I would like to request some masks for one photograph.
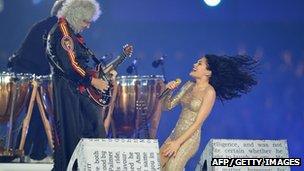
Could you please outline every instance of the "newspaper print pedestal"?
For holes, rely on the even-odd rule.
[[[130,171],[134,170],[147,171],[160,171],[159,152],[159,146],[157,140],[147,139],[81,139],[74,151],[68,166],[68,171],[72,170],[73,165],[76,160],[78,161],[78,170],[83,171]]]
[[[248,140],[226,139],[211,139],[206,146],[202,154],[199,162],[195,170],[196,171],[258,171],[290,171],[290,166],[236,166],[232,167],[224,166],[211,166],[212,158],[288,158],[288,149],[286,140]]]

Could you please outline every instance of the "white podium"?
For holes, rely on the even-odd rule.
[[[212,158],[288,158],[288,149],[286,140],[249,140],[227,139],[211,139],[206,146],[202,154],[199,162],[195,170],[196,171],[257,171],[290,171],[290,166],[236,166],[232,167],[224,166],[211,166]]]
[[[160,171],[159,145],[157,140],[147,139],[81,139],[74,151],[69,163],[67,170],[71,171],[72,167],[76,160],[78,161],[78,170],[83,171]]]

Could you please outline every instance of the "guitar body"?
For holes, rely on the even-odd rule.
[[[101,65],[96,66],[96,71],[95,71],[91,74],[94,78],[101,79],[104,81],[106,81],[108,83],[109,87],[107,90],[102,91],[92,86],[87,87],[86,90],[89,95],[91,99],[99,105],[103,107],[105,107],[109,105],[111,101],[113,89],[113,86],[110,80],[110,76],[111,77],[109,73],[105,73],[104,70],[109,72],[111,70],[109,69],[114,69],[125,60],[126,57],[130,57],[133,51],[133,47],[129,45],[125,45],[123,49],[123,53],[120,55],[113,61],[105,67],[103,69]]]
[[[110,103],[112,96],[112,86],[111,86],[105,91],[103,91],[103,92],[97,89],[92,86],[91,86],[86,89],[86,90],[88,93],[91,99],[97,103],[98,105],[103,106],[108,106]]]
[[[94,71],[88,72],[95,78],[102,79],[102,80],[107,82],[109,84],[109,88],[107,90],[101,91],[96,88],[92,86],[87,87],[86,90],[89,95],[90,98],[99,105],[102,106],[108,106],[110,103],[112,95],[112,89],[113,87],[106,74],[103,72],[102,67],[101,65],[97,65],[96,70]]]

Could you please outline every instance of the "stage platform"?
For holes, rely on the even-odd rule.
[[[32,163],[0,163],[0,171],[50,171],[52,169],[53,165],[54,164],[50,164]]]
[[[20,158],[17,158],[12,161],[13,162],[7,163],[0,163],[0,171],[51,171],[51,170],[53,167],[53,162],[52,157],[47,157],[42,160],[35,160],[31,159],[27,156],[25,156],[24,161],[24,163],[20,163]]]

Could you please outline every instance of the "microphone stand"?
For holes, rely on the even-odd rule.
[[[167,82],[165,70],[165,68],[163,64],[161,64],[161,68],[162,74],[164,78],[164,83],[168,83]]]
[[[131,73],[132,75],[134,71],[135,75],[138,75],[137,62],[137,58],[135,58],[130,66],[128,66],[126,72],[127,70],[127,73],[131,75]]]
[[[158,68],[160,66],[162,67],[160,68],[164,79],[164,83],[167,83],[166,75],[164,63],[164,58],[165,60],[166,55],[162,55],[161,58],[152,62],[152,66],[155,68]]]

